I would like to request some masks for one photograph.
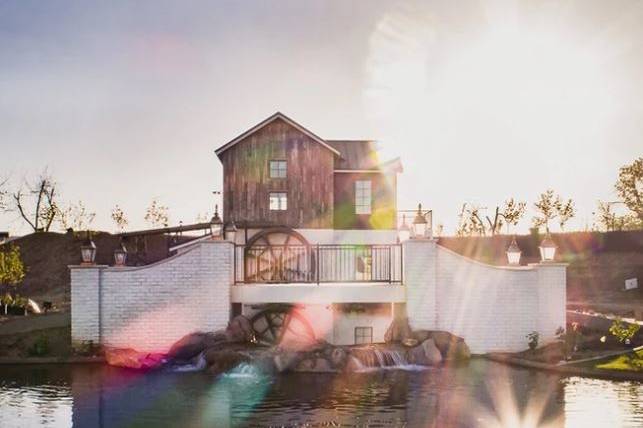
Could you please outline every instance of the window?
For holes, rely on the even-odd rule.
[[[280,211],[287,210],[287,194],[284,192],[271,192],[269,196],[269,209],[273,211]]]
[[[371,214],[371,181],[360,180],[355,182],[355,214]]]
[[[270,170],[270,178],[287,178],[287,162],[284,160],[271,160],[269,164]]]
[[[354,333],[355,335],[355,345],[362,344],[368,344],[373,343],[373,327],[355,327]]]

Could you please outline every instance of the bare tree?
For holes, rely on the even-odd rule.
[[[147,208],[146,213],[144,220],[153,227],[168,227],[169,223],[169,219],[168,208],[167,206],[160,205],[156,199],[153,199],[149,207]]]
[[[563,200],[560,195],[556,195],[552,189],[549,189],[540,195],[538,201],[533,204],[538,214],[532,218],[534,227],[545,226],[547,232],[549,232],[549,222],[557,218],[561,230],[564,230],[564,227],[568,220],[575,216],[575,209],[572,199]]]
[[[46,170],[32,183],[25,180],[24,186],[12,194],[13,204],[13,209],[17,211],[21,217],[31,228],[34,232],[43,231],[49,231],[59,211],[56,204],[57,190],[56,184]]]
[[[97,213],[88,211],[83,202],[79,200],[77,203],[69,203],[65,209],[59,209],[58,214],[58,222],[64,230],[71,228],[78,231],[81,230],[88,229],[91,224],[94,220]]]
[[[626,165],[620,168],[618,180],[615,186],[618,195],[627,207],[638,219],[639,223],[643,225],[643,157],[639,157],[630,165]]]
[[[486,236],[486,229],[480,215],[480,211],[485,208],[478,207],[480,206],[464,203],[459,218],[460,219],[458,228],[456,231],[456,236],[472,236],[476,235],[481,236]]]
[[[114,208],[111,213],[111,217],[115,224],[119,232],[123,232],[129,223],[129,222],[124,212],[118,204]]]

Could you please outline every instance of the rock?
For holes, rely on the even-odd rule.
[[[250,361],[250,358],[245,354],[241,352],[227,349],[221,349],[211,348],[205,351],[204,356],[210,372],[216,374],[228,371],[233,369],[242,363],[246,363]]]
[[[419,342],[417,343],[421,343],[428,339],[432,337],[432,332],[428,330],[417,330],[413,331],[413,337]]]
[[[255,333],[249,320],[244,315],[238,315],[229,322],[225,332],[227,341],[232,342],[253,343],[256,341],[255,337]]]
[[[297,365],[301,359],[301,354],[297,352],[285,351],[281,351],[273,357],[275,367],[278,373],[282,373],[291,369]]]
[[[334,372],[336,371],[331,366],[330,362],[324,358],[316,357],[310,357],[302,360],[294,367],[294,371],[301,372],[312,372],[323,373]]]
[[[363,365],[361,363],[356,357],[351,355],[348,359],[344,369],[345,372],[357,372],[362,370],[363,369]]]
[[[470,359],[471,353],[469,348],[464,341],[465,340],[461,340],[454,343],[452,343],[446,356],[444,360],[451,361],[462,361]]]
[[[387,330],[384,337],[385,342],[388,343],[401,342],[408,338],[413,337],[413,333],[409,325],[407,318],[395,318]]]
[[[144,353],[136,351],[132,349],[127,349],[107,348],[105,351],[105,357],[108,364],[113,366],[126,368],[147,370],[157,368],[166,362],[164,354],[150,353]]]
[[[432,339],[427,339],[422,344],[411,349],[407,353],[407,360],[412,364],[431,366],[439,364],[442,362],[442,355]]]
[[[457,336],[445,331],[431,331],[431,337],[440,351],[444,360],[455,361],[467,360],[471,356],[470,351],[463,338]]]
[[[226,335],[222,332],[208,333],[198,332],[194,332],[183,337],[172,346],[167,355],[169,359],[185,361],[188,360],[197,355],[207,348],[209,348],[226,342]]]
[[[403,346],[411,348],[416,346],[420,343],[419,342],[416,338],[407,338],[402,341]]]
[[[330,352],[329,358],[331,366],[336,369],[343,369],[347,363],[348,359],[348,354],[344,348],[334,347]]]

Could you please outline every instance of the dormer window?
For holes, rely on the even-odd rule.
[[[287,178],[287,161],[283,160],[271,160],[269,164],[270,178]]]
[[[359,180],[355,182],[355,214],[371,214],[371,180]]]

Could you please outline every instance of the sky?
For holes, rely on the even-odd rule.
[[[129,229],[145,228],[144,211],[154,197],[169,208],[171,224],[194,222],[199,215],[212,214],[215,197],[211,192],[222,188],[222,168],[213,150],[275,112],[281,111],[325,139],[378,139],[384,159],[400,156],[405,167],[398,184],[398,208],[413,209],[419,201],[434,211],[434,222],[444,224],[446,234],[454,233],[463,202],[489,207],[489,212],[510,196],[531,204],[548,187],[575,201],[578,213],[567,229],[591,227],[597,200],[616,201],[613,186],[620,168],[643,153],[643,1],[431,1],[417,2],[371,1],[112,1],[108,2],[0,0],[0,177],[9,177],[13,187],[47,169],[58,183],[62,201],[79,201],[97,213],[93,228],[114,231],[109,212],[118,203],[130,220]],[[0,229],[17,234],[28,232],[15,213],[0,214]],[[530,210],[515,231],[527,231],[534,211]]]

